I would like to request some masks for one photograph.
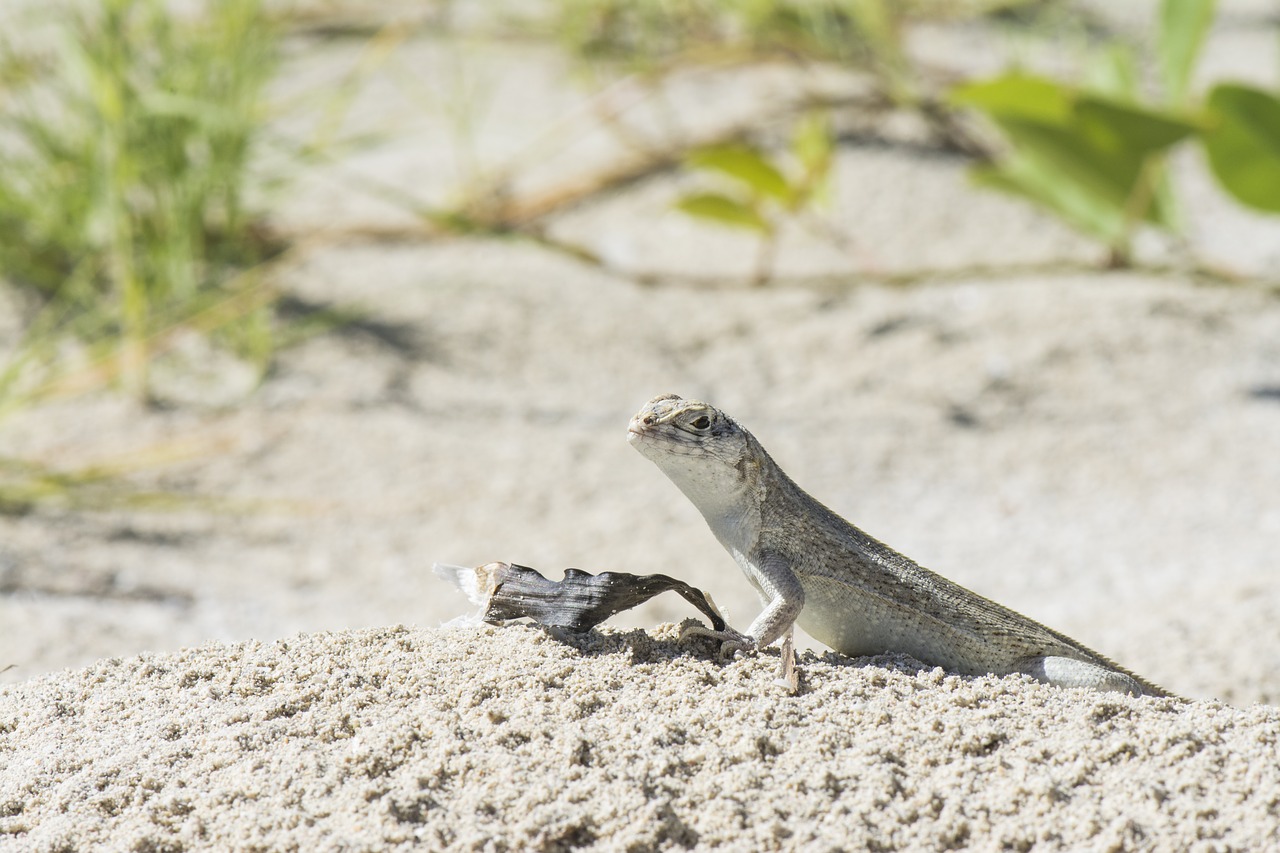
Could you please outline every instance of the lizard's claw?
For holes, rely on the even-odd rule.
[[[704,636],[721,641],[720,657],[725,659],[735,656],[738,651],[755,651],[759,646],[752,637],[727,627],[723,630],[718,631],[701,625],[689,625],[682,630],[679,639],[680,643],[692,636]]]

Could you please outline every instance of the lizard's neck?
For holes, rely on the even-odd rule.
[[[675,462],[664,471],[700,512],[717,539],[732,553],[747,553],[755,547],[760,532],[763,497],[762,470],[773,464],[756,442],[750,442],[744,457],[737,466],[716,465],[709,469],[681,464],[684,460],[671,460]]]
[[[761,515],[759,507],[747,499],[698,507],[711,530],[724,547],[735,555],[748,553],[753,550],[759,538]]]

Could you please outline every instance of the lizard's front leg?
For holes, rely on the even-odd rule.
[[[765,602],[765,607],[744,634],[732,629],[718,632],[701,626],[692,626],[681,633],[681,641],[690,635],[707,636],[721,640],[721,655],[727,657],[740,650],[757,650],[765,648],[791,629],[804,606],[804,590],[798,578],[791,568],[789,561],[773,552],[767,552],[745,564],[744,569]]]

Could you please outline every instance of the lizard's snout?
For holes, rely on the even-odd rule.
[[[684,401],[678,395],[666,394],[653,398],[638,412],[630,420],[628,431],[631,439],[642,436],[651,438],[655,433],[654,428],[661,424],[676,409],[677,405]]]
[[[653,423],[652,416],[641,413],[634,416],[630,421],[628,427],[629,438],[633,438],[640,434],[647,427]]]

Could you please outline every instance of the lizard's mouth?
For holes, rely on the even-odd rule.
[[[636,447],[646,446],[652,446],[654,442],[659,440],[652,428],[637,421],[629,425],[628,430],[627,439],[628,443]]]
[[[630,420],[628,427],[628,440],[638,437],[643,437],[647,431],[647,426],[638,414]]]

